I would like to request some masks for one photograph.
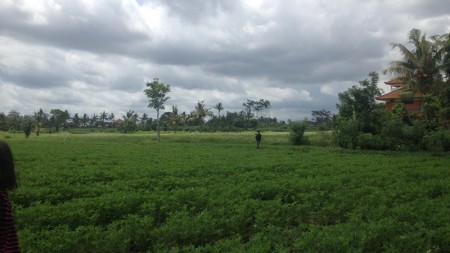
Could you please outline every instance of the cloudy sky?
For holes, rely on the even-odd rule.
[[[143,92],[146,81],[158,77],[163,82],[171,85],[172,91],[165,110],[176,104],[180,111],[191,112],[196,102],[204,100],[205,105],[211,108],[221,101],[226,111],[240,111],[247,99],[255,100],[264,99],[271,101],[271,116],[283,120],[310,117],[311,110],[326,109],[336,113],[337,94],[366,78],[370,71],[378,71],[383,82],[391,77],[380,74],[391,61],[401,59],[398,53],[390,47],[392,42],[407,44],[407,34],[413,28],[419,28],[428,35],[450,33],[450,5],[446,0],[248,0],[0,0],[0,112],[18,111],[23,115],[42,109],[47,112],[56,108],[75,113],[92,115],[105,111],[118,117],[130,110],[156,117],[154,110],[147,107],[148,101]],[[381,82],[380,87],[390,90]]]

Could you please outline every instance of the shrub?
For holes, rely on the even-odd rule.
[[[419,150],[423,148],[423,138],[426,132],[426,125],[423,123],[419,121],[414,121],[413,120],[412,125],[404,125],[403,129],[402,130],[402,137],[403,141],[408,147],[408,149],[413,150]]]
[[[427,150],[431,151],[436,152],[450,151],[450,131],[446,130],[440,130],[436,131],[430,132],[425,135],[423,139],[424,144]]]
[[[290,132],[289,139],[291,144],[294,145],[301,145],[308,144],[308,140],[304,135],[305,129],[306,131],[307,124],[304,120],[303,122],[292,122],[289,124],[290,128]]]
[[[24,127],[24,132],[27,139],[29,137],[31,133],[32,127],[31,122],[30,124],[26,124]]]
[[[374,135],[370,133],[366,133],[358,136],[358,145],[362,150],[369,149],[380,150],[385,149],[385,146],[384,141],[382,137],[378,135]]]
[[[357,145],[357,141],[359,134],[359,129],[358,122],[354,120],[343,120],[338,123],[334,132],[333,133],[333,139],[336,144],[340,147],[345,148],[351,148],[356,149]]]
[[[386,142],[387,147],[392,150],[397,150],[403,146],[402,138],[403,130],[404,123],[397,117],[393,117],[388,120],[384,122],[383,128],[381,134],[381,136]]]

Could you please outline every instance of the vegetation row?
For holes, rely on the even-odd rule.
[[[20,187],[10,194],[14,207],[14,213],[23,252],[447,252],[450,248],[450,217],[447,212],[450,201],[450,157],[444,154],[422,153],[358,151],[309,146],[288,146],[288,133],[265,133],[261,149],[256,149],[252,132],[230,133],[164,133],[160,142],[151,134],[94,133],[79,135],[65,133],[26,138],[13,133],[8,140],[15,154]]]

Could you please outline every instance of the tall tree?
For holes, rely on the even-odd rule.
[[[100,117],[101,127],[104,128],[105,126],[105,122],[108,118],[108,114],[104,111],[100,113]]]
[[[205,124],[204,123],[204,119],[206,116],[210,116],[211,114],[210,110],[207,108],[206,107],[203,100],[202,101],[198,101],[196,105],[195,106],[194,111],[191,113],[196,124],[201,125]]]
[[[143,113],[141,117],[139,118],[140,124],[141,129],[144,130],[149,130],[145,128],[147,127],[146,126],[149,119],[149,115],[147,113]]]
[[[38,136],[40,135],[40,131],[42,126],[44,122],[48,117],[48,115],[44,112],[42,108],[40,108],[39,111],[34,113],[34,116],[36,120],[36,136]]]
[[[8,129],[8,122],[7,115],[6,115],[2,112],[0,112],[0,131],[7,131]]]
[[[50,112],[50,121],[53,127],[55,127],[55,131],[58,132],[61,126],[64,128],[67,126],[67,121],[70,117],[70,115],[68,111],[67,110],[63,111],[60,109],[52,109]]]
[[[160,120],[159,118],[160,110],[165,108],[164,104],[169,98],[171,98],[166,95],[171,91],[170,86],[171,85],[160,82],[158,78],[154,78],[152,82],[147,82],[146,84],[147,88],[143,90],[145,94],[148,97],[149,101],[148,107],[155,109],[157,113],[157,140],[160,141]]]
[[[10,130],[20,131],[21,129],[22,121],[22,117],[20,113],[14,110],[12,110],[8,113],[7,118],[8,126]]]
[[[169,117],[169,123],[171,126],[174,132],[176,132],[177,131],[177,127],[180,122],[180,117],[178,113],[178,107],[174,105],[172,107],[172,111]]]
[[[217,110],[218,112],[218,117],[220,117],[220,113],[223,109],[224,111],[224,108],[222,102],[220,102],[216,104],[213,108]]]
[[[90,125],[94,127],[97,127],[99,122],[99,117],[95,112],[90,119]]]
[[[312,119],[316,126],[321,130],[322,130],[326,129],[330,127],[332,122],[332,115],[330,111],[323,109],[322,110],[316,111],[315,110],[311,111]]]
[[[78,113],[75,113],[73,117],[72,118],[73,123],[74,127],[79,128],[80,126],[81,118],[80,118]]]
[[[396,75],[400,78],[412,88],[424,94],[432,92],[436,78],[440,78],[440,69],[439,64],[442,59],[442,37],[438,36],[434,36],[430,38],[431,40],[427,39],[425,34],[422,34],[420,30],[416,29],[412,29],[409,33],[408,40],[414,46],[411,50],[399,43],[392,43],[393,48],[398,48],[403,57],[403,60],[392,62],[389,68],[384,71],[385,75],[387,73]]]
[[[90,120],[89,116],[85,113],[84,113],[81,119],[81,121],[84,127],[87,127],[90,121]]]
[[[120,127],[120,130],[123,132],[128,133],[135,132],[137,128],[137,124],[139,116],[133,110],[129,110],[125,115],[122,115],[123,121],[123,122]]]
[[[269,100],[266,100],[262,99],[261,98],[260,103],[262,103],[262,106],[264,110],[264,116],[266,117],[270,116],[270,114],[271,104]]]
[[[108,116],[108,120],[111,122],[111,127],[115,127],[115,115],[114,113],[110,113]]]
[[[245,115],[247,119],[251,119],[253,117],[253,113],[252,112],[254,109],[255,101],[249,100],[247,100],[247,103],[243,103]]]
[[[337,107],[339,111],[338,115],[341,119],[348,120],[355,120],[358,124],[361,132],[370,133],[375,132],[379,125],[380,118],[379,113],[383,111],[381,104],[377,103],[374,97],[381,96],[381,91],[377,85],[379,78],[378,73],[374,72],[369,73],[370,80],[366,79],[359,82],[360,86],[361,87],[353,86],[346,91],[338,94],[339,103]]]
[[[444,72],[447,78],[447,82],[450,82],[450,39],[450,33],[442,35],[442,42],[443,58],[442,69]]]
[[[35,120],[34,117],[33,117],[29,115],[25,115],[23,118],[22,123],[22,127],[26,137],[27,138],[29,137],[33,128],[34,120]]]

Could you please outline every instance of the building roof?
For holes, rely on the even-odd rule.
[[[403,81],[399,78],[394,78],[396,79],[392,79],[386,82],[385,83],[385,84],[390,85],[396,87],[400,87],[404,85]]]
[[[396,99],[400,98],[400,94],[405,91],[407,91],[407,89],[403,87],[398,89],[397,89],[382,95],[375,98],[375,99],[379,100],[383,100],[383,101],[387,100]],[[418,98],[422,97],[422,94],[419,92],[415,92],[414,94],[414,98]]]

